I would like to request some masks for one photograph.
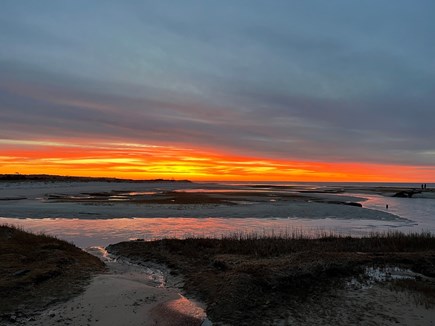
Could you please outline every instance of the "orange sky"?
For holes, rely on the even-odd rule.
[[[82,144],[78,142],[32,141],[19,140],[0,140],[0,173],[49,174],[84,176],[100,176],[139,179],[153,179],[158,178],[173,179],[237,181],[331,181],[404,182],[434,182],[435,168],[414,166],[370,164],[364,163],[312,162],[293,160],[279,160],[242,156],[207,149],[128,143],[106,143]]]
[[[435,183],[435,144],[434,111],[435,95],[434,42],[435,26],[433,16],[435,1],[317,1],[315,7],[308,1],[243,1],[172,1],[170,7],[163,1],[26,1],[2,1],[0,13],[0,173],[45,173],[82,176],[100,176],[141,179],[167,178],[196,180],[347,181]]]

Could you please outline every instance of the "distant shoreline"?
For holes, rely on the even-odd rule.
[[[158,179],[139,180],[131,179],[116,178],[106,177],[96,177],[74,176],[53,175],[47,174],[0,174],[0,181],[44,181],[53,182],[57,181],[66,182],[125,182],[133,183],[150,182],[193,182],[189,180]]]
[[[47,174],[40,173],[34,174],[8,173],[0,174],[0,182],[5,181],[31,181],[54,182],[58,181],[63,182],[127,182],[132,183],[155,182],[177,182],[200,183],[231,184],[233,183],[242,185],[245,184],[255,184],[258,186],[270,186],[284,184],[307,184],[330,185],[347,185],[351,186],[364,185],[372,185],[376,187],[394,187],[399,186],[404,187],[419,188],[421,184],[426,184],[430,187],[435,187],[435,182],[430,181],[426,182],[420,181],[397,181],[393,182],[389,181],[322,181],[304,181],[284,180],[280,181],[272,180],[253,180],[249,181],[243,180],[199,180],[177,179],[166,179],[162,178],[150,179],[136,179],[109,177],[74,176],[65,175]]]

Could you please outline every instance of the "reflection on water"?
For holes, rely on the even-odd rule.
[[[409,221],[396,221],[353,219],[326,218],[322,219],[306,219],[297,217],[285,219],[267,218],[232,218],[229,213],[222,218],[130,218],[88,220],[74,219],[30,219],[0,218],[0,223],[13,224],[34,232],[43,232],[70,241],[81,247],[102,246],[131,239],[141,239],[150,240],[168,237],[183,238],[193,236],[219,237],[234,233],[285,234],[297,232],[315,236],[322,231],[332,231],[338,233],[357,236],[376,231],[398,230],[405,232],[435,231],[435,200],[424,198],[402,198],[388,197],[371,194],[349,193],[341,193],[340,196],[350,196],[368,198],[362,202],[364,207],[388,212],[407,219]],[[338,184],[289,184],[287,189],[282,189],[284,184],[272,185],[274,193],[293,192],[297,186],[298,190],[317,189],[324,189]],[[161,192],[153,188],[153,191],[118,191],[114,193],[94,193],[98,196],[109,194],[114,201],[122,201],[129,196],[148,196]],[[193,192],[209,191],[216,192],[235,191],[227,185],[221,188],[214,185],[207,187],[201,187]],[[248,190],[254,193],[258,191],[265,192],[263,188],[255,187]],[[88,210],[82,214],[92,215],[97,213],[90,211],[90,205]],[[249,184],[243,184],[244,190],[239,183],[239,191],[244,191]],[[176,190],[185,192],[192,191],[184,187]],[[89,198],[90,194],[82,194],[80,198]],[[240,202],[246,204],[252,202]]]
[[[262,218],[145,218],[123,219],[93,220],[67,219],[22,219],[0,218],[0,223],[6,223],[21,226],[26,230],[46,233],[74,243],[83,248],[94,246],[106,246],[112,243],[134,239],[142,239],[149,240],[174,237],[183,238],[192,236],[203,237],[218,237],[235,233],[249,233],[282,235],[296,233],[304,233],[308,235],[317,236],[320,232],[331,231],[347,235],[360,235],[375,231],[382,231],[399,228],[405,230],[415,227],[414,223],[405,221],[351,220],[353,219],[340,220],[327,218],[318,220],[295,218],[284,219]]]
[[[295,192],[292,190],[288,190],[290,189],[284,190],[269,189],[265,189],[239,188],[228,189],[214,188],[197,188],[193,189],[180,189],[174,190],[174,192],[193,193],[247,193],[265,193],[269,192],[274,193],[282,193]]]
[[[426,198],[409,198],[387,197],[377,195],[363,194],[352,194],[360,197],[364,197],[368,199],[362,203],[363,207],[388,212],[407,219],[414,221],[418,224],[418,230],[415,231],[426,230],[435,232],[435,200]],[[386,207],[388,204],[388,210]]]
[[[180,294],[180,298],[175,300],[171,300],[158,305],[151,310],[151,315],[162,324],[167,325],[203,325],[208,324],[205,311],[197,304],[181,295]],[[205,323],[202,322],[206,321]]]
[[[161,193],[162,192],[152,191],[137,191],[135,192],[130,192],[124,193],[125,195],[132,196],[149,195],[155,195],[159,193]],[[114,197],[113,195],[112,197]],[[123,197],[125,197],[124,195]]]

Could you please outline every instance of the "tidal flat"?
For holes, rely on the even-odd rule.
[[[208,238],[166,239],[151,241],[138,240],[118,243],[107,247],[107,252],[102,249],[94,248],[91,255],[70,244],[48,236],[32,234],[2,225],[0,235],[2,272],[0,278],[2,293],[7,293],[1,299],[1,321],[6,325],[56,325],[60,324],[115,325],[127,320],[129,325],[306,325],[375,323],[384,325],[407,324],[429,325],[435,316],[435,238],[431,233],[405,234],[396,232],[373,234],[369,236],[356,238],[324,233],[314,238],[298,233],[276,236],[240,233],[218,239]]]
[[[263,184],[255,183],[233,184],[178,182],[161,180],[145,181],[77,179],[44,179],[2,180],[0,190],[0,223],[11,224],[37,234],[28,234],[15,228],[22,239],[11,246],[12,237],[10,231],[1,232],[2,244],[0,262],[3,267],[1,284],[8,295],[1,307],[9,307],[2,314],[2,323],[34,326],[66,324],[117,325],[127,322],[131,325],[295,325],[353,324],[370,323],[387,325],[404,324],[428,324],[435,319],[434,297],[435,257],[434,232],[434,187],[422,191],[412,185],[304,184]],[[72,258],[67,255],[73,247],[76,254],[83,258]],[[55,244],[54,236],[72,243]],[[96,265],[89,270],[89,259]],[[412,197],[401,197],[411,192]]]
[[[400,324],[429,324],[435,317],[435,237],[430,234],[417,234],[385,233],[362,238],[342,237],[327,233],[315,240],[298,234],[276,237],[266,237],[254,234],[237,234],[219,239],[196,238],[186,239],[166,239],[155,241],[134,241],[118,243],[107,248],[110,253],[127,258],[136,264],[153,262],[169,266],[172,275],[182,275],[184,281],[182,289],[187,295],[198,298],[205,303],[207,315],[214,325],[314,325],[335,324],[339,325],[358,324],[362,322],[387,325]]]

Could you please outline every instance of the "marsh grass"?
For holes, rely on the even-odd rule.
[[[27,232],[20,228],[9,225],[0,225],[0,294],[0,313],[13,311],[19,304],[40,306],[37,302],[44,304],[44,296],[50,296],[54,298],[64,296],[71,291],[77,290],[79,284],[86,280],[94,272],[104,270],[104,264],[97,258],[83,251],[72,244],[52,236]]]
[[[255,325],[262,325],[262,321],[288,313],[288,306],[293,302],[308,302],[310,298],[319,297],[343,285],[346,279],[363,274],[366,266],[376,267],[395,266],[409,269],[427,276],[435,277],[435,236],[428,232],[403,234],[398,232],[374,233],[358,238],[322,231],[315,234],[307,235],[298,230],[280,233],[235,233],[218,238],[194,237],[183,239],[165,239],[154,241],[136,241],[119,243],[108,247],[109,252],[140,261],[152,261],[166,264],[175,272],[184,275],[184,289],[188,294],[196,295],[207,303],[207,312],[213,321],[232,324],[237,323]],[[428,286],[419,283],[423,293]]]
[[[411,279],[400,279],[398,280],[393,280],[390,285],[390,287],[393,291],[400,292],[404,292],[408,295],[412,296],[416,305],[421,305],[428,309],[432,309],[435,305],[435,283],[427,280]]]
[[[360,237],[345,236],[331,231],[322,231],[312,234],[307,234],[300,230],[294,230],[289,232],[272,233],[234,233],[227,235],[223,235],[218,239],[210,237],[189,237],[182,240],[171,238],[148,242],[151,246],[155,243],[161,246],[167,246],[169,250],[181,250],[187,256],[193,255],[201,249],[212,251],[216,254],[230,254],[249,255],[261,257],[268,257],[284,255],[299,252],[309,251],[322,252],[365,253],[388,252],[411,252],[431,250],[435,250],[435,237],[431,232],[411,233],[404,233],[393,231],[378,233],[373,233]]]

